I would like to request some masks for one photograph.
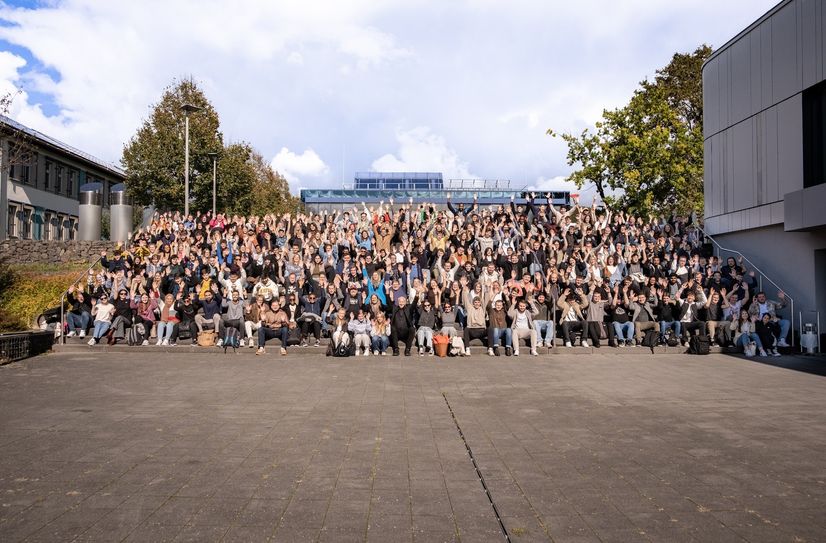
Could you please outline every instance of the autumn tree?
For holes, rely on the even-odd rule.
[[[608,205],[624,208],[637,213],[703,212],[702,65],[712,51],[705,44],[690,54],[675,54],[667,67],[657,71],[653,81],[643,81],[626,106],[610,111],[604,110],[601,122],[577,135],[547,130],[550,135],[561,137],[568,146],[567,160],[569,165],[580,167],[568,177],[580,188],[588,182],[593,182],[599,195]]]

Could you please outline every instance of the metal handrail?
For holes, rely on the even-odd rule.
[[[65,330],[65,301],[67,293],[67,289],[64,289],[60,301],[61,308],[60,331],[60,343],[65,345],[65,339],[66,335]],[[91,269],[100,262],[101,258],[99,255],[70,285],[71,286],[78,282],[85,276],[86,276]]]
[[[760,274],[760,279],[759,289],[762,290],[762,278],[765,277],[767,281],[771,283],[778,291],[782,291],[784,295],[790,302],[790,320],[791,342],[791,346],[795,347],[794,326],[794,299],[790,296],[773,280],[741,252],[736,250],[724,247],[701,227],[697,224],[693,222],[692,226],[696,228],[708,239],[716,246],[719,252],[725,252],[734,254],[739,256],[744,260],[756,271]]]

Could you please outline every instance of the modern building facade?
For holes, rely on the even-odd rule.
[[[79,188],[86,183],[100,183],[104,208],[108,207],[111,187],[125,180],[124,172],[116,165],[110,164],[4,116],[0,117],[0,239],[12,238],[42,240],[71,240],[76,238],[78,228]]]
[[[354,182],[339,189],[301,189],[300,194],[301,201],[308,211],[319,212],[343,211],[363,202],[369,205],[374,205],[383,201],[387,203],[392,197],[397,204],[413,200],[414,204],[423,203],[433,204],[438,208],[445,208],[449,197],[454,204],[462,203],[471,204],[475,197],[480,205],[505,205],[510,203],[512,198],[518,204],[525,204],[528,192],[525,188],[511,189],[509,180],[473,179],[456,179],[444,180],[441,172],[360,172],[355,175]],[[556,191],[551,193],[551,201],[557,206],[571,204],[571,194],[566,191]],[[537,193],[537,203],[546,203],[545,192]]]
[[[795,300],[795,312],[803,312],[803,322],[814,322],[814,310],[826,316],[826,149],[826,3],[821,0],[784,0],[763,16],[713,53],[703,68],[705,163],[705,229],[721,246],[741,252]],[[771,299],[775,297],[776,291],[765,278],[762,284]]]

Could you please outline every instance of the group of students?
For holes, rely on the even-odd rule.
[[[409,202],[355,206],[347,211],[256,216],[157,213],[148,226],[136,232],[130,244],[101,255],[101,270],[68,290],[67,334],[85,336],[91,326],[90,345],[122,341],[130,329],[140,324],[143,344],[172,345],[186,338],[194,343],[204,330],[217,333],[219,347],[228,328],[236,329],[243,345],[265,354],[267,342],[278,338],[282,355],[293,344],[318,346],[322,335],[330,338],[332,348],[348,343],[361,355],[411,354],[415,344],[420,355],[432,354],[435,333],[461,339],[461,351],[469,355],[471,341],[479,340],[491,355],[519,355],[521,346],[538,356],[538,348],[555,344],[623,347],[641,344],[647,331],[655,330],[661,344],[687,344],[691,335],[708,335],[712,342],[768,355],[787,345],[790,323],[778,313],[787,305],[782,291],[774,301],[758,290],[755,275],[732,257],[723,262],[711,253],[692,217],[640,217],[590,206],[555,207],[549,199],[530,194],[525,203],[480,207],[476,201],[454,205],[448,196],[447,208]]]

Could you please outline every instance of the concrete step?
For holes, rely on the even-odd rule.
[[[175,346],[156,346],[154,342],[147,346],[131,346],[120,344],[109,346],[101,343],[95,346],[90,346],[81,341],[70,341],[65,344],[56,344],[53,348],[54,352],[67,353],[81,353],[96,352],[115,353],[140,351],[153,354],[160,353],[198,353],[206,355],[213,354],[224,354],[224,349],[220,347],[202,347],[188,343]],[[650,348],[636,347],[629,347],[617,348],[605,346],[598,348],[590,347],[586,348],[557,346],[551,349],[544,347],[538,348],[537,352],[541,355],[586,355],[599,354],[626,355],[665,354],[686,354],[686,347],[655,347],[653,354]],[[294,346],[288,348],[289,355],[322,355],[327,353],[327,344],[316,347],[311,346],[305,347]],[[471,354],[476,355],[487,355],[487,349],[483,346],[477,345],[471,345]],[[277,353],[280,346],[279,340],[270,340],[267,346],[268,353]],[[254,354],[255,348],[244,347],[237,349],[238,353]],[[520,347],[520,356],[529,356],[531,350],[526,347]],[[718,353],[726,351],[718,347],[713,347],[711,353]],[[500,353],[504,357],[504,349],[499,348]],[[417,352],[414,347],[413,354],[417,356]]]

